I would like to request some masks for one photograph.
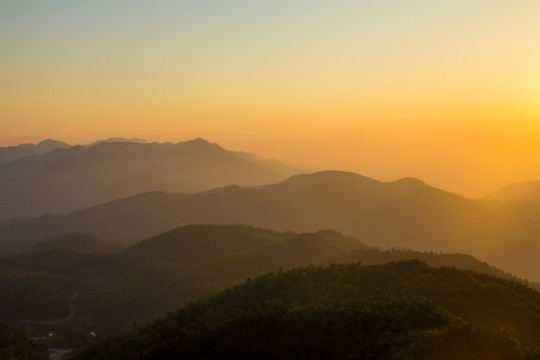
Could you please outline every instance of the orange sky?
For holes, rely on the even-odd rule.
[[[230,149],[247,151],[291,162],[310,163],[322,168],[350,170],[385,181],[413,175],[435,186],[472,196],[482,195],[510,182],[540,179],[540,25],[540,1],[450,1],[445,4],[426,0],[365,2],[347,0],[237,1],[134,1],[128,9],[124,1],[31,1],[17,2],[0,0],[0,147],[52,138],[75,144],[116,136],[175,142],[201,137]]]

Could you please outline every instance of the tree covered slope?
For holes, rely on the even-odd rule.
[[[16,304],[26,309],[4,315],[14,320],[60,318],[65,316],[69,305],[76,307],[79,319],[62,326],[79,331],[82,323],[104,333],[112,334],[130,329],[134,321],[141,325],[183,305],[188,301],[266,273],[310,264],[321,265],[336,263],[359,262],[366,264],[379,264],[393,260],[419,258],[435,266],[450,266],[492,274],[501,278],[513,280],[511,276],[468,255],[428,253],[400,250],[383,251],[331,230],[326,230],[310,233],[279,232],[242,225],[188,225],[150,238],[119,254],[96,254],[79,252],[67,249],[57,249],[14,257],[0,259],[0,273],[11,274],[9,278],[13,279],[15,274],[24,275],[34,287],[25,287],[13,281],[4,283],[5,287],[0,307],[7,309],[13,306],[13,298],[7,295],[16,293],[26,301]],[[44,302],[48,296],[34,296],[37,290],[46,292],[59,286],[64,290],[52,292],[48,307],[38,306],[37,301]],[[71,289],[77,291],[78,296],[71,301]]]
[[[327,267],[301,267],[290,271],[270,273],[207,298],[192,303],[139,329],[106,341],[94,348],[80,354],[76,359],[168,359],[187,358],[210,359],[315,359],[539,359],[538,336],[540,329],[540,294],[522,285],[479,273],[448,268],[432,268],[417,260],[365,267],[359,264],[335,265]]]

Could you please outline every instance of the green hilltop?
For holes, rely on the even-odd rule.
[[[186,358],[209,359],[502,359],[540,359],[538,336],[540,332],[540,294],[518,283],[475,272],[450,268],[433,268],[417,260],[380,265],[340,264],[323,267],[311,266],[270,273],[190,304],[145,326],[118,337],[108,339],[74,358],[79,359],[171,359]]]

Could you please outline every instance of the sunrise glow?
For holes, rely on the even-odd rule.
[[[52,138],[76,144],[114,136],[145,138],[150,141],[178,141],[202,137],[232,149],[240,149],[291,162],[310,163],[321,168],[339,168],[386,180],[413,175],[442,188],[477,197],[512,181],[540,178],[538,159],[540,151],[540,24],[540,3],[536,1],[453,1],[444,3],[425,1],[237,1],[164,1],[155,6],[149,1],[124,2],[120,1],[0,1],[0,144],[6,146]]]

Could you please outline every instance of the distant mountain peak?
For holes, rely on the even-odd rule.
[[[377,181],[368,177],[358,174],[351,172],[336,170],[325,170],[307,174],[301,174],[291,177],[291,179],[309,178],[323,180],[351,179],[364,179],[368,180]]]
[[[195,144],[209,146],[215,146],[220,147],[219,144],[212,142],[200,137],[190,140],[178,142],[177,145],[182,144]]]
[[[199,137],[196,138],[185,142],[198,143],[205,143],[210,144],[212,143],[203,138]]]
[[[204,139],[199,137],[191,140],[186,141],[182,141],[175,144],[175,146],[185,148],[192,148],[197,150],[198,151],[206,149],[219,150],[226,151],[228,150],[223,149],[219,144],[212,142],[210,142]]]
[[[340,171],[336,170],[326,170],[308,174],[302,174],[293,176],[282,182],[272,186],[274,187],[284,189],[294,189],[303,188],[311,186],[318,186],[338,182],[365,183],[380,183],[379,181],[368,177],[351,172]]]
[[[138,138],[131,138],[131,139],[119,137],[113,137],[111,138],[106,139],[102,140],[99,140],[88,145],[89,147],[97,145],[104,143],[111,143],[124,142],[137,143],[144,144],[148,143],[148,141],[144,139]]]
[[[424,187],[428,186],[425,182],[417,178],[411,177],[405,177],[392,182],[397,185],[397,184],[402,185],[410,189]]]
[[[60,145],[64,146],[65,145],[69,146],[70,145],[66,143],[58,140],[50,139],[45,139],[37,144],[36,146],[40,146],[47,145],[47,146],[52,145],[56,146]]]

